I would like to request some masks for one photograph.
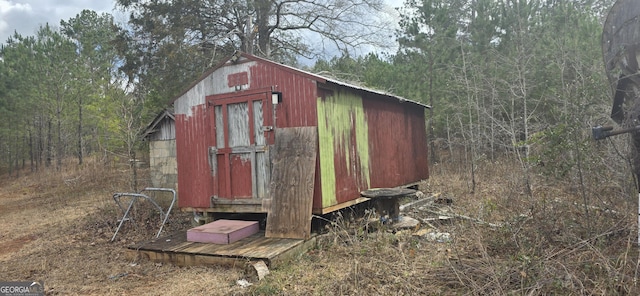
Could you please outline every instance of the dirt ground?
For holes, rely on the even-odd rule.
[[[116,205],[111,197],[114,192],[126,192],[128,172],[115,170],[106,172],[96,167],[88,166],[82,169],[68,169],[58,173],[40,173],[18,178],[4,176],[0,183],[0,281],[44,281],[47,295],[76,295],[195,295],[208,294],[227,295],[243,291],[234,282],[244,275],[239,270],[207,267],[182,268],[142,261],[131,261],[124,258],[126,246],[137,241],[150,239],[158,224],[146,221],[148,225],[139,226],[137,231],[130,226],[124,227],[114,243],[109,242],[114,232],[119,214]],[[185,226],[188,218],[176,211],[166,231],[174,231]]]
[[[263,281],[250,280],[244,270],[222,267],[181,267],[125,258],[126,246],[154,237],[160,219],[150,211],[139,209],[138,227],[125,226],[114,243],[110,242],[120,214],[111,196],[115,192],[127,191],[129,172],[125,169],[105,169],[100,163],[89,163],[80,168],[71,164],[59,172],[24,173],[19,177],[2,176],[0,180],[0,281],[44,281],[47,295],[369,295],[378,294],[411,295],[423,294],[436,295],[467,294],[476,295],[537,294],[634,294],[637,289],[638,251],[632,245],[635,235],[633,207],[625,203],[617,207],[615,213],[590,211],[588,219],[599,224],[582,237],[581,209],[573,205],[575,199],[559,188],[540,186],[536,191],[536,199],[545,202],[544,208],[532,205],[517,183],[519,177],[503,165],[486,165],[473,188],[465,171],[433,166],[431,179],[419,187],[426,196],[435,196],[437,203],[415,207],[404,214],[424,221],[420,227],[402,231],[372,227],[366,210],[362,208],[346,210],[323,218],[332,221],[319,230],[322,234],[316,247],[296,258],[289,265],[273,270]],[[175,211],[165,229],[169,233],[190,228],[191,214]],[[438,220],[437,212],[450,213],[456,219]],[[243,288],[236,281],[248,278],[252,286]]]

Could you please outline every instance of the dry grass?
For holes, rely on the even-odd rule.
[[[241,288],[234,283],[245,276],[243,271],[223,268],[201,267],[184,268],[141,261],[131,262],[123,257],[126,245],[153,237],[159,217],[143,208],[138,209],[138,228],[125,227],[114,244],[110,242],[119,214],[110,195],[128,187],[128,172],[104,168],[96,162],[81,167],[69,166],[64,171],[24,175],[18,179],[6,177],[0,180],[0,280],[44,280],[48,294],[79,294],[110,295],[114,294],[173,295],[195,294],[232,295],[368,295],[382,294],[403,295],[571,295],[584,294],[607,295],[638,295],[638,248],[636,244],[636,204],[620,194],[623,190],[586,185],[581,189],[572,182],[558,182],[551,186],[538,176],[533,178],[532,195],[527,195],[517,165],[505,161],[479,163],[473,193],[468,171],[463,165],[439,164],[431,167],[432,178],[420,187],[427,195],[434,194],[453,200],[452,204],[417,208],[406,214],[416,218],[433,217],[433,211],[448,211],[474,219],[456,219],[453,223],[433,225],[437,231],[451,233],[452,241],[436,242],[415,234],[415,230],[395,231],[385,228],[372,228],[363,215],[351,215],[350,209],[340,213],[321,236],[317,247],[295,259],[287,266],[274,270],[263,280],[248,288]],[[167,228],[167,233],[189,227],[189,215],[176,212]],[[584,197],[579,189],[585,190],[591,201],[586,209],[583,204]],[[492,227],[476,221],[492,222],[501,226]]]
[[[132,262],[124,258],[126,245],[153,237],[160,221],[156,214],[141,207],[137,214],[137,229],[128,225],[122,229],[114,243],[109,242],[116,227],[116,221],[121,215],[111,197],[114,192],[127,191],[129,173],[123,169],[110,169],[96,163],[89,163],[82,167],[70,166],[59,172],[45,172],[34,174],[24,174],[19,179],[5,177],[0,182],[0,226],[2,230],[0,240],[0,280],[11,281],[44,280],[47,294],[76,295],[107,295],[122,294],[145,295],[171,294],[175,295],[194,294],[209,294],[213,286],[217,294],[232,294],[241,289],[235,286],[235,279],[242,277],[242,273],[236,270],[220,269],[205,267],[181,268],[147,262]],[[189,216],[176,211],[165,228],[167,232],[185,229],[189,224]]]
[[[434,211],[447,211],[463,215],[470,219],[458,219],[453,224],[435,225],[438,231],[451,233],[453,238],[451,242],[433,242],[424,237],[412,235],[416,231],[394,232],[383,229],[368,233],[366,219],[350,219],[334,224],[318,248],[304,255],[286,269],[274,271],[269,278],[255,286],[248,294],[322,295],[368,295],[372,294],[413,295],[419,294],[446,295],[636,295],[640,292],[637,285],[638,271],[638,255],[635,205],[627,197],[615,196],[600,187],[587,185],[586,192],[593,197],[587,214],[582,203],[584,198],[574,185],[560,182],[554,187],[546,186],[542,178],[534,179],[532,196],[525,194],[524,179],[518,175],[518,165],[506,162],[483,162],[478,167],[474,193],[466,169],[446,164],[432,166],[432,178],[420,188],[426,194],[436,194],[453,200],[453,204],[413,211],[407,214],[415,218],[431,217]],[[501,227],[492,227],[477,221],[491,222]]]

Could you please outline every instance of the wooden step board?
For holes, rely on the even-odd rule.
[[[316,236],[312,235],[309,240],[274,238],[266,238],[264,232],[259,232],[246,238],[230,244],[223,245],[207,243],[189,242],[186,238],[186,230],[174,234],[129,246],[126,254],[128,259],[133,260],[144,259],[156,262],[174,264],[180,266],[228,266],[244,268],[245,264],[249,261],[264,260],[271,269],[280,266],[284,266],[292,259],[316,245]]]
[[[222,219],[187,230],[187,241],[194,242],[220,244],[229,244],[245,238],[257,233],[258,233],[259,229],[258,221],[228,220]]]

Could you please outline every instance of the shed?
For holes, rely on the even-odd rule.
[[[149,154],[150,176],[152,186],[158,188],[171,188],[176,189],[178,185],[177,169],[175,125],[175,119],[172,108],[167,108],[157,115],[144,131],[143,138],[149,142]]]
[[[174,100],[179,194],[179,207],[184,211],[267,213],[270,206],[263,206],[266,200],[278,201],[287,188],[298,187],[311,206],[312,213],[323,214],[366,200],[359,195],[362,190],[379,187],[408,187],[428,178],[427,141],[425,122],[425,110],[429,106],[384,92],[364,88],[314,74],[241,52],[237,52],[227,60],[207,72]],[[278,139],[292,137],[293,144],[288,140],[276,156]],[[280,171],[277,165],[300,164],[297,168]],[[299,154],[287,155],[291,147],[298,150]],[[299,138],[295,133],[304,130],[306,134]],[[312,159],[306,162],[297,162],[303,158]]]

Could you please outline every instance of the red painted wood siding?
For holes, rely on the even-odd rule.
[[[298,75],[284,68],[264,63],[258,63],[250,68],[251,73],[250,78],[250,89],[269,87],[275,87],[275,90],[282,92],[282,102],[276,106],[276,127],[292,127],[313,126],[317,126],[316,110],[317,90],[315,81],[304,75]]]
[[[211,175],[208,157],[208,146],[206,134],[210,132],[206,115],[205,104],[192,107],[192,116],[188,117],[183,114],[176,114],[175,118],[176,122],[176,139],[179,193],[178,207],[191,207],[206,208],[210,207],[210,197],[212,194]]]
[[[277,128],[309,126],[317,126],[317,109],[316,102],[319,95],[316,81],[305,75],[300,75],[280,67],[268,64],[258,63],[251,67],[250,84],[251,88],[275,87],[275,91],[282,92],[282,102],[274,107],[276,111],[274,121]],[[322,209],[322,201],[320,183],[319,160],[317,160],[316,165],[313,209]]]
[[[335,184],[336,199],[338,203],[341,203],[350,201],[360,197],[360,192],[367,189],[363,176],[363,172],[359,170],[360,166],[360,159],[355,157],[358,153],[355,126],[352,125],[351,138],[352,146],[341,146],[342,150],[337,150],[334,156],[334,168],[336,177]],[[349,161],[347,161],[347,157],[349,157]]]
[[[362,100],[368,128],[369,147],[370,187],[395,187],[419,181],[428,178],[427,149],[424,108],[410,103],[399,103],[394,99],[373,94],[365,93],[366,97]],[[214,192],[214,180],[209,163],[209,146],[215,146],[215,124],[213,112],[206,113],[206,103],[195,106],[189,106],[190,114],[176,114],[176,139],[180,196],[179,207],[210,208],[210,199]],[[243,68],[248,70],[248,89],[243,88],[242,92],[254,92],[260,89],[278,91],[282,93],[282,102],[275,106],[275,117],[273,125],[277,128],[309,126],[317,126],[317,99],[319,95],[318,82],[310,75],[266,62],[251,62]],[[352,176],[348,179],[348,172],[354,168],[348,168],[344,153],[358,153],[357,147],[344,147],[345,151],[334,159],[336,172],[336,194],[338,204],[358,198],[362,180],[354,180]],[[201,101],[195,95],[175,102],[182,105],[204,101],[204,96],[214,95],[222,99],[237,96],[237,92],[223,93],[230,90],[218,86],[208,88]],[[201,84],[208,85],[217,85],[215,81],[222,81],[225,85],[229,83],[227,75],[235,73],[223,67],[210,74]],[[238,198],[247,197],[249,184],[238,179],[232,182],[231,194]],[[317,160],[314,194],[314,209],[322,208],[319,165]],[[246,176],[251,166],[239,165],[233,173],[238,176]],[[243,159],[232,159],[237,164],[243,164]],[[238,65],[227,66],[242,68]],[[235,83],[239,76],[232,79]],[[227,179],[218,181],[226,183]],[[271,144],[273,139],[268,140]]]
[[[427,179],[429,175],[427,153],[427,141],[425,119],[425,108],[409,103],[397,103],[373,97],[363,100],[364,107],[369,127],[369,147],[371,166],[371,187],[395,187]]]
[[[230,158],[229,167],[231,179],[230,186],[231,191],[230,195],[234,198],[251,198],[253,194],[252,189],[252,177],[251,162],[249,158],[245,155],[232,154]]]

